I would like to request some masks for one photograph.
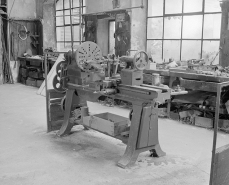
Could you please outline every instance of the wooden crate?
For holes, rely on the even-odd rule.
[[[29,70],[26,68],[20,68],[20,72],[23,77],[28,77]]]
[[[43,73],[40,71],[29,71],[29,77],[38,79],[43,78]]]
[[[119,135],[127,129],[128,125],[128,119],[114,114],[108,113],[103,113],[101,114],[95,114],[97,115],[83,117],[83,124],[86,126],[101,132],[111,136],[115,136]]]

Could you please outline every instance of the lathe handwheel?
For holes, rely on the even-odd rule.
[[[138,51],[140,52],[137,52],[134,56],[133,62],[136,69],[141,70],[141,71],[145,69],[146,69],[147,66],[149,62],[149,58],[146,52],[142,51]]]
[[[57,92],[64,93],[66,91],[63,87],[62,81],[61,80],[59,76],[55,75],[53,79],[53,85],[52,83],[54,90],[56,90]]]

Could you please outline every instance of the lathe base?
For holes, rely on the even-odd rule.
[[[165,154],[161,149],[158,138],[158,112],[157,103],[153,102],[146,104],[145,101],[137,100],[134,98],[129,98],[129,101],[132,102],[133,107],[133,111],[129,133],[129,137],[124,140],[128,139],[127,144],[126,150],[123,156],[118,163],[118,166],[125,168],[134,164],[138,157],[139,153],[144,152],[148,150],[155,152],[157,157],[164,156]],[[58,133],[59,136],[64,136],[70,133],[71,129],[73,125],[69,121],[71,110],[73,100],[73,96],[75,91],[76,90],[68,89],[66,95],[65,112],[63,125]],[[114,137],[118,139],[123,139],[123,137]],[[94,95],[87,94],[91,97]],[[80,95],[78,98],[81,99]],[[86,95],[86,92],[83,94]],[[121,98],[121,96],[118,97]]]

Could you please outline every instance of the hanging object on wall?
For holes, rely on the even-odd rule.
[[[120,57],[124,55],[129,51],[130,47],[130,18],[127,12],[124,13],[116,14],[116,28],[114,36],[115,38],[115,55]]]
[[[27,35],[31,32],[27,30],[26,26],[22,25],[20,25],[20,28],[23,27],[23,29],[20,29],[18,32],[18,37],[22,40],[26,40],[27,39]]]
[[[112,0],[113,8],[113,9],[121,7],[120,6],[120,0]]]
[[[91,41],[96,43],[96,33],[97,17],[95,16],[86,16],[85,19],[85,31],[84,33],[85,41]]]

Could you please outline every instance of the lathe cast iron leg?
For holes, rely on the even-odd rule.
[[[153,105],[151,105],[155,107],[142,107],[142,104],[133,104],[133,113],[132,117],[129,137],[126,150],[123,156],[119,162],[118,161],[118,166],[124,168],[131,165],[135,163],[138,157],[139,153],[149,150],[150,151],[152,156],[156,157],[160,157],[165,155],[166,153],[162,151],[162,150],[159,143],[158,134],[158,110],[157,106]]]
[[[67,90],[65,103],[65,107],[64,120],[61,128],[58,132],[57,135],[60,136],[68,135],[70,132],[73,126],[74,125],[70,123],[69,120],[71,112],[72,104],[73,100],[74,90],[68,89],[70,90]]]
[[[120,161],[119,161],[117,165],[123,168],[127,167],[127,166],[135,163],[138,157],[139,153],[140,152],[136,150],[138,135],[139,131],[139,127],[141,119],[142,109],[143,108],[142,105],[137,105],[133,104],[133,114],[131,122],[129,137],[127,145],[126,150]]]
[[[154,106],[152,110],[150,125],[150,132],[149,130],[150,138],[149,136],[150,140],[149,143],[150,145],[154,145],[152,149],[150,150],[151,154],[151,156],[156,157],[161,157],[166,155],[166,154],[161,148],[159,143],[158,124],[158,104],[154,104],[153,106]]]

